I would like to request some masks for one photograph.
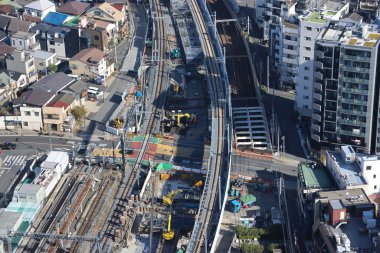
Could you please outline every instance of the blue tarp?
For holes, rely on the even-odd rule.
[[[141,91],[136,91],[136,95],[135,93],[136,97],[142,97],[142,95],[143,95]]]
[[[49,24],[55,25],[58,26],[62,25],[67,19],[70,16],[66,14],[55,12],[49,12],[46,17],[42,20],[45,22]]]

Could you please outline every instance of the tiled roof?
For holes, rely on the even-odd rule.
[[[21,31],[26,32],[30,31],[29,30],[34,24],[35,23],[15,18],[13,19],[12,19],[9,25],[8,30],[8,31],[13,32]]]
[[[56,93],[39,90],[29,90],[24,92],[21,95],[13,101],[14,106],[15,105],[20,105],[24,104],[38,106],[42,106],[44,105],[56,95],[54,94]]]
[[[70,61],[80,61],[87,64],[97,64],[104,58],[106,54],[102,51],[96,48],[86,48],[88,49],[84,49],[79,52],[70,59]]]
[[[11,5],[7,4],[2,4],[4,5],[0,5],[0,13],[5,14],[10,14],[14,12],[15,11],[15,7]]]
[[[75,80],[62,72],[58,72],[49,75],[43,78],[37,82],[32,85],[31,88],[37,90],[48,91],[57,92],[61,90],[67,86]]]
[[[8,54],[13,52],[16,48],[12,47],[7,44],[3,42],[0,42],[0,55],[3,55]]]
[[[88,3],[73,1],[69,1],[59,8],[57,10],[58,12],[65,13],[71,15],[81,15],[87,10],[90,8],[90,4]]]

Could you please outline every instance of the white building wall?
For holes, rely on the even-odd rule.
[[[369,195],[377,193],[380,193],[380,160],[377,159],[377,156],[374,156],[368,159],[374,158],[372,159],[374,160],[369,160],[361,158],[358,158],[358,163],[360,167],[362,174],[368,185],[366,193]]]
[[[325,24],[323,23],[316,23],[301,19],[300,17],[299,34],[299,51],[298,66],[296,82],[296,87],[295,108],[298,113],[304,116],[311,117],[312,113],[312,99],[313,89],[314,57],[314,50],[315,40],[319,33],[321,29]]]
[[[22,106],[20,108],[22,125],[22,129],[39,131],[43,128],[42,121],[42,109],[39,107]]]
[[[264,0],[256,0],[255,3],[255,20],[259,28],[262,29],[264,26],[264,19],[266,7],[266,1]]]

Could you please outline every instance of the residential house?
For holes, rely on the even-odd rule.
[[[17,16],[16,10],[15,7],[9,4],[1,4],[0,7],[0,14],[12,16]]]
[[[125,19],[125,13],[123,13],[116,9],[111,5],[107,3],[104,3],[99,5],[95,6],[86,12],[86,16],[89,20],[94,19],[100,20],[108,22],[115,24],[117,30],[118,32],[124,23]]]
[[[30,3],[24,6],[24,10],[23,19],[28,21],[35,22],[39,22],[50,12],[54,12],[56,11],[55,4],[51,2],[48,0],[38,0]]]
[[[69,60],[70,69],[74,75],[79,75],[89,80],[93,80],[102,84],[108,76],[109,77],[114,71],[114,63],[110,62],[106,57],[106,54],[100,50],[96,48],[88,48],[81,51]]]
[[[1,105],[8,101],[15,99],[17,96],[17,91],[21,88],[23,88],[27,84],[26,80],[26,76],[23,74],[18,73],[14,72],[9,72],[5,71],[0,73],[0,103]]]
[[[11,36],[16,33],[20,31],[23,32],[29,32],[29,31],[35,24],[35,23],[23,20],[18,19],[16,18],[12,18],[9,24],[8,31],[8,36]]]
[[[91,6],[89,3],[74,1],[71,1],[67,2],[57,9],[57,12],[63,13],[74,16],[80,16],[86,12],[90,7]]]
[[[60,131],[64,131],[64,125],[66,120],[70,115],[70,110],[76,106],[80,102],[76,100],[74,96],[65,93],[61,93],[55,97],[52,101],[47,104],[42,108],[43,114],[43,118],[44,130]]]
[[[36,90],[28,90],[19,95],[21,96],[12,101],[16,111],[20,113],[22,129],[30,130],[41,131],[43,127],[42,118],[42,107],[53,99],[56,93],[46,91]]]
[[[8,27],[10,22],[12,18],[12,17],[7,16],[3,15],[0,15],[0,31],[5,32],[3,33],[7,33]]]
[[[50,52],[38,50],[38,51],[33,52],[33,54],[32,54],[34,58],[36,69],[39,73],[47,74],[48,73],[48,69],[47,68],[51,65],[58,65],[61,61],[56,59],[56,54]]]
[[[61,72],[56,72],[58,73],[51,74],[43,78],[31,86],[31,89],[24,92],[18,98],[13,101],[14,108],[20,112],[21,116],[22,128],[24,129],[41,131],[43,128],[43,123],[42,108],[52,101],[56,97],[59,92],[68,86],[76,80]]]
[[[76,82],[65,88],[62,92],[70,95],[75,97],[76,100],[79,101],[79,105],[84,105],[88,98],[88,88],[94,84],[87,82],[86,82],[82,80],[77,80]]]
[[[81,41],[79,37],[79,28],[61,27],[56,27],[46,23],[41,22],[31,28],[31,31],[37,34],[37,39],[40,44],[41,50],[48,51],[56,54],[58,58],[66,59],[71,57],[80,51],[81,45]]]
[[[15,33],[10,37],[11,42],[11,46],[15,47],[18,50],[24,50],[31,51],[35,51],[40,49],[40,45],[39,44],[36,40],[36,34],[27,32],[20,31]]]
[[[7,69],[6,62],[6,57],[12,53],[16,48],[12,47],[7,44],[3,42],[0,42],[0,70],[3,69]]]
[[[23,74],[25,74],[27,78],[27,83],[29,84],[37,80],[37,72],[35,66],[34,59],[32,55],[32,52],[28,52],[24,50],[16,50],[11,53],[11,54],[7,56],[6,61],[7,69],[10,71],[17,72]]]
[[[97,20],[93,20],[89,22],[88,23],[88,24],[86,28],[85,28],[83,32],[85,36],[88,36],[89,40],[89,45],[90,47],[94,47],[102,51],[107,51],[109,48],[109,42],[115,37],[117,37],[117,33],[115,25],[111,23],[103,21]]]

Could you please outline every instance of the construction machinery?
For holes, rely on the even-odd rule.
[[[172,84],[172,89],[174,94],[179,94],[181,89],[181,86],[178,84]]]
[[[184,113],[183,113],[179,110],[177,111],[170,111],[172,112],[167,111],[165,112],[165,116],[163,118],[162,123],[165,129],[165,132],[171,131],[172,128],[176,128],[180,130],[183,130],[195,124],[196,122],[196,114]]]
[[[162,235],[165,240],[172,240],[174,237],[174,232],[175,231],[171,230],[171,212],[168,217],[168,226],[166,230],[164,230],[163,235]]]
[[[178,189],[179,190],[172,191],[167,195],[163,197],[163,203],[164,203],[171,206],[173,202],[174,197],[178,194],[182,192],[182,190]]]
[[[116,118],[115,121],[115,128],[119,129],[123,127],[123,122],[120,118]]]
[[[175,231],[171,230],[171,220],[172,204],[175,196],[178,194],[182,192],[182,190],[178,189],[174,191],[172,191],[167,195],[163,197],[163,203],[164,203],[170,206],[170,209],[168,217],[168,225],[167,229],[163,231],[163,238],[166,240],[172,240],[174,237],[174,232]]]
[[[202,180],[200,180],[196,182],[195,183],[193,187],[195,188],[198,188],[202,186],[203,185],[203,181]]]
[[[253,206],[253,205],[256,201],[256,197],[250,194],[248,194],[246,195],[239,198],[241,199],[236,199],[231,201],[230,204],[230,210],[234,213],[235,213],[239,212],[241,208],[247,208]]]

